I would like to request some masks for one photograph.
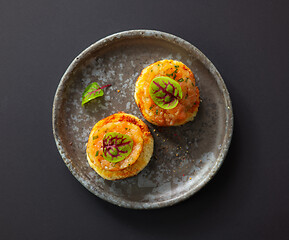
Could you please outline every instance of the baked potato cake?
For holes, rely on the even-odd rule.
[[[199,90],[195,82],[195,78],[191,70],[186,65],[181,62],[173,60],[163,60],[154,63],[143,69],[136,82],[135,89],[135,100],[145,119],[155,125],[162,126],[174,126],[181,125],[193,120],[196,115],[197,114],[200,102],[199,94]]]
[[[122,179],[136,175],[148,164],[153,153],[153,145],[154,143],[153,138],[146,124],[141,120],[135,116],[121,112],[119,112],[97,122],[94,126],[89,136],[86,152],[89,164],[99,175],[105,179],[110,180]]]

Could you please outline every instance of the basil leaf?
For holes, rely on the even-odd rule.
[[[106,134],[105,134],[103,138],[103,158],[110,162],[118,162],[123,160],[130,155],[131,152],[133,147],[133,141],[131,137],[127,135],[115,132],[110,132]]]
[[[100,87],[96,82],[92,82],[94,83],[89,84],[85,89],[82,95],[82,106],[86,103],[96,98],[104,95],[104,93],[102,89]]]
[[[177,106],[178,103],[181,98],[182,100],[182,90],[179,83],[176,81],[168,77],[156,77],[151,81],[149,89],[150,95],[153,101],[160,107],[164,109],[171,109]]]

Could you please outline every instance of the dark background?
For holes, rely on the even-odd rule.
[[[109,0],[99,1],[6,1],[0,0],[0,74],[1,78],[0,97],[0,239],[174,239],[289,239],[289,143],[288,139],[289,93],[288,75],[289,65],[289,1],[167,1],[113,1]],[[234,133],[228,155],[221,169],[209,184],[189,199],[172,207],[155,210],[133,210],[117,207],[98,198],[85,189],[71,174],[60,157],[53,138],[51,121],[53,97],[61,77],[72,60],[89,45],[106,36],[120,31],[133,29],[154,29],[174,34],[194,44],[213,62],[223,77],[231,96],[234,113]]]

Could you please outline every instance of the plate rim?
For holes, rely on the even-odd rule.
[[[136,30],[131,30],[115,33],[99,40],[92,44],[80,53],[70,64],[63,75],[56,90],[53,102],[52,113],[52,129],[57,148],[64,162],[72,174],[85,188],[98,197],[104,200],[121,207],[136,209],[149,209],[166,207],[171,206],[188,198],[197,192],[208,183],[220,168],[227,154],[231,142],[233,131],[233,110],[230,96],[224,81],[219,72],[210,60],[197,48],[192,44],[185,40],[172,34],[155,30],[140,29]],[[59,104],[61,101],[61,94],[65,87],[65,83],[69,78],[69,76],[82,60],[88,57],[90,53],[102,48],[119,39],[128,38],[133,38],[135,37],[151,38],[163,40],[179,46],[190,52],[194,52],[200,62],[201,61],[214,77],[220,90],[225,100],[226,116],[225,134],[223,140],[222,147],[213,167],[203,180],[194,188],[179,196],[158,202],[145,202],[129,201],[117,196],[110,197],[109,194],[105,194],[92,186],[85,179],[82,173],[76,170],[70,158],[66,156],[66,152],[62,146],[61,141],[57,127],[57,122],[59,110]]]

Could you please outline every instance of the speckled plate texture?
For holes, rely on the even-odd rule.
[[[196,47],[184,40],[173,35],[157,31],[147,30],[131,30],[109,36],[93,44],[76,57],[66,71],[61,80],[56,92],[53,105],[53,131],[58,149],[65,163],[74,176],[90,191],[97,196],[116,205],[129,208],[142,209],[158,208],[172,205],[189,197],[195,193],[209,181],[220,167],[229,147],[233,129],[233,116],[230,98],[222,77],[211,62]],[[102,179],[89,165],[86,159],[86,145],[90,131],[97,121],[120,111],[135,115],[144,121],[149,127],[155,140],[153,157],[145,169],[136,176],[122,180],[110,181]],[[202,101],[197,115],[194,121],[178,127],[158,127],[151,124],[144,119],[134,100],[134,93],[135,83],[142,69],[155,62],[164,59],[172,59],[181,61],[189,67],[194,73]],[[81,95],[87,85],[92,82],[96,82],[101,86],[108,84],[113,86],[104,89],[105,95],[81,107]]]

